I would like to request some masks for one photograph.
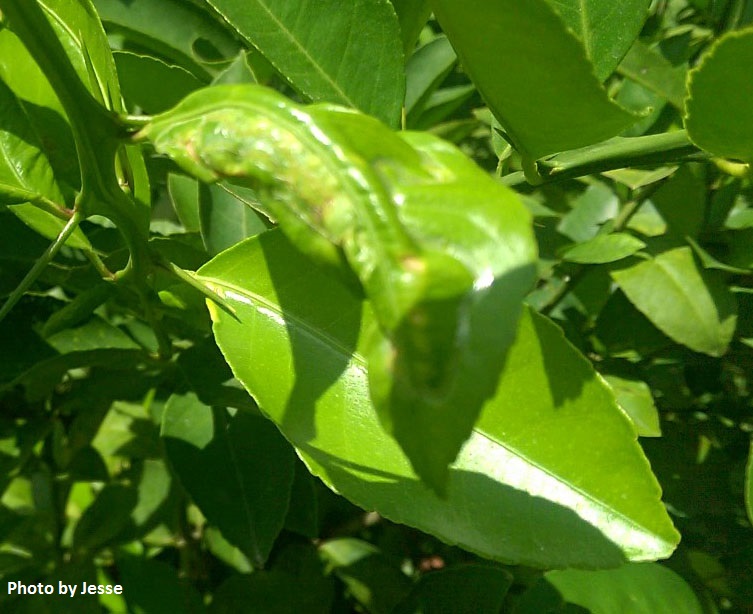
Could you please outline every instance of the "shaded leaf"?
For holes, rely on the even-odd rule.
[[[686,115],[685,124],[691,139],[696,145],[718,156],[730,157],[753,163],[753,107],[748,103],[753,97],[753,82],[746,67],[753,65],[753,27],[743,30],[729,33],[717,40],[689,76],[689,92],[685,108]]]
[[[636,40],[619,66],[620,73],[661,96],[678,109],[683,111],[685,98],[687,94],[686,81],[687,70],[685,66],[674,66],[656,49],[650,47],[640,40]]]
[[[297,0],[207,0],[211,5],[247,40],[265,56],[295,89],[309,100],[333,102],[355,108],[378,118],[393,127],[398,127],[404,90],[402,45],[398,21],[388,0],[319,0],[313,3],[301,3]],[[369,75],[368,80],[360,77],[365,74]]]
[[[276,557],[271,569],[257,571],[249,575],[234,575],[218,588],[208,611],[212,614],[235,614],[239,612],[246,612],[250,614],[288,614],[295,612],[310,614],[330,614],[334,592],[333,580],[324,574],[323,564],[314,547],[310,545],[297,544],[288,546]]]
[[[668,251],[648,261],[611,274],[630,301],[658,328],[675,341],[696,351],[719,357],[725,353],[735,331],[737,318],[737,306],[733,295],[725,285],[722,277],[712,271],[702,271],[695,262],[692,251],[688,246]]]
[[[5,28],[0,31],[0,80],[11,89],[19,101],[23,101],[24,110],[40,138],[45,153],[60,180],[72,188],[80,186],[80,175],[74,140],[63,109],[54,91],[39,67],[18,38],[11,30]]]
[[[668,556],[678,539],[658,498],[660,491],[636,442],[633,428],[619,409],[606,385],[549,321],[526,311],[494,398],[488,404],[472,436],[452,467],[447,499],[440,499],[421,484],[395,442],[382,430],[367,392],[367,376],[362,352],[373,316],[369,307],[297,254],[278,232],[270,231],[228,250],[201,269],[200,275],[224,294],[237,310],[238,321],[212,308],[216,340],[237,376],[295,446],[311,471],[332,488],[366,509],[375,510],[395,521],[414,526],[487,557],[538,566],[612,566],[627,558],[639,560]]]
[[[582,45],[567,28],[547,0],[501,0],[491,3],[486,0],[469,0],[459,3],[454,0],[433,0],[432,5],[443,29],[455,48],[463,66],[471,77],[515,148],[528,159],[537,159],[549,154],[584,146],[613,137],[633,123],[637,118],[612,102],[595,77]]]
[[[694,174],[687,166],[683,166],[676,172],[672,178],[651,197],[651,201],[665,220],[670,231],[677,237],[683,239],[687,237],[696,238],[703,228],[706,215],[706,184]]]
[[[189,72],[181,67],[168,64],[154,57],[128,52],[115,52],[114,57],[124,98],[132,107],[136,104],[142,113],[154,114],[164,111],[176,104],[190,92],[202,86],[202,82]]]
[[[315,479],[308,471],[303,463],[296,459],[294,480],[291,490],[291,499],[289,509],[285,521],[285,529],[313,539],[319,537],[319,525],[318,502]]]
[[[187,69],[200,79],[206,82],[216,70],[215,64],[220,60],[235,57],[242,47],[225,27],[194,3],[177,0],[93,0],[103,21],[110,31],[117,33],[143,48],[151,50],[157,55]]]
[[[123,530],[127,528],[131,521],[131,514],[137,500],[137,495],[134,489],[123,485],[111,484],[105,487],[97,496],[93,503],[87,508],[76,526],[73,537],[73,544],[75,549],[92,553],[116,540]]]
[[[753,525],[753,443],[752,441],[746,470],[745,499],[746,507],[749,520]]]
[[[199,193],[199,185],[196,179],[182,175],[170,173],[168,177],[167,185],[170,198],[178,218],[183,225],[187,232],[200,232]]]
[[[125,599],[131,611],[147,614],[161,614],[168,611],[177,614],[198,614],[205,611],[201,597],[197,590],[184,579],[180,578],[175,568],[163,562],[147,558],[119,554],[117,558],[117,567],[119,575],[119,582],[122,586]]]
[[[501,610],[505,596],[512,583],[513,577],[502,568],[490,565],[475,564],[455,567],[429,573],[422,576],[409,597],[394,610],[395,614],[440,614],[445,611],[455,614],[498,614]]]
[[[421,31],[425,25],[431,13],[431,9],[429,0],[390,0],[397,14],[401,32],[403,44],[403,50],[406,58],[409,58]]]
[[[421,47],[409,59],[406,68],[406,83],[405,110],[409,124],[421,113],[431,96],[450,72],[457,62],[457,58],[453,49],[446,37],[441,36]]]
[[[238,198],[231,192],[218,185],[199,185],[199,208],[201,236],[208,253],[213,256],[243,240],[266,230],[268,226],[263,217],[251,208],[248,203]]]
[[[207,519],[219,528],[227,539],[240,548],[258,566],[263,565],[284,522],[288,507],[293,475],[293,452],[273,426],[263,418],[240,411],[231,416],[224,408],[213,409],[205,405],[192,393],[182,395],[171,395],[163,415],[162,432],[169,459],[185,488]]]
[[[63,210],[66,203],[51,166],[42,148],[40,138],[26,110],[14,93],[4,82],[0,80],[0,204],[12,205],[9,210],[31,228],[48,239],[56,239],[68,221],[52,214],[49,209]],[[82,230],[77,228],[66,242],[72,248],[92,249]],[[29,203],[44,206],[47,210],[40,209]]]
[[[328,541],[320,546],[320,553],[338,578],[344,583],[349,593],[371,614],[391,614],[397,605],[411,590],[411,580],[402,572],[398,566],[392,563],[373,545],[361,540],[350,538],[342,538]]]

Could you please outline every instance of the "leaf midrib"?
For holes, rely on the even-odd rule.
[[[246,298],[252,303],[254,310],[258,313],[255,302],[279,315],[287,322],[292,322],[299,326],[313,337],[319,339],[335,351],[339,352],[350,361],[366,368],[367,364],[365,358],[357,352],[350,351],[334,337],[312,326],[302,319],[281,309],[279,305],[268,300],[264,297],[232,284],[213,278],[202,276],[201,278],[205,283],[217,285],[237,293]],[[622,512],[572,484],[561,476],[533,461],[525,454],[507,444],[501,442],[491,434],[474,426],[473,431],[488,440],[502,447],[528,464],[534,467],[583,497],[592,503],[601,510],[605,510],[623,520],[626,525],[637,528],[643,533],[658,537],[663,541],[667,541],[647,527],[631,519]]]
[[[256,3],[259,8],[274,24],[285,35],[289,42],[304,58],[313,69],[340,97],[352,107],[357,107],[353,101],[343,90],[338,84],[322,67],[300,42],[294,34],[271,10],[267,4],[258,0]],[[224,18],[227,23],[245,39],[256,47],[256,43],[252,40],[233,23],[228,17],[215,3],[210,0],[212,7]],[[276,63],[265,55],[266,58],[276,66]]]

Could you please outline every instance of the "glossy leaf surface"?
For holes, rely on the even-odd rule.
[[[570,570],[549,572],[545,575],[546,581],[553,585],[564,598],[566,602],[576,604],[587,609],[594,614],[616,614],[624,611],[627,603],[631,614],[655,614],[659,612],[679,611],[689,614],[701,614],[704,610],[690,587],[682,578],[666,567],[653,563],[629,564],[616,570],[588,572]]]
[[[281,72],[294,88],[311,101],[324,101],[346,105],[375,116],[394,128],[398,126],[404,89],[402,44],[399,25],[394,10],[388,0],[322,0],[303,4],[295,0],[208,0],[210,4]],[[362,74],[369,74],[369,79],[356,78]]]
[[[495,0],[469,0],[461,3],[454,0],[433,0],[434,11],[466,70],[518,151],[529,159],[537,159],[549,154],[580,147],[613,137],[635,121],[635,117],[612,102],[595,77],[583,47],[546,0]]]
[[[107,107],[117,111],[122,110],[117,74],[112,54],[101,22],[91,0],[45,0],[43,7],[59,37],[68,58],[82,81],[93,95]]]
[[[277,231],[270,231],[228,250],[200,270],[200,276],[236,308],[237,320],[212,308],[216,340],[236,375],[294,445],[310,470],[332,488],[361,506],[492,558],[538,566],[614,567],[627,558],[639,560],[669,555],[678,538],[659,500],[659,489],[635,441],[634,430],[605,385],[550,321],[526,311],[494,398],[488,402],[475,431],[451,469],[448,497],[442,500],[421,484],[397,444],[383,431],[367,393],[367,375],[362,352],[373,316],[368,305],[357,300],[343,287],[298,255]]]
[[[698,352],[719,356],[725,353],[734,333],[737,319],[737,307],[733,294],[726,288],[718,272],[703,272],[695,262],[691,248],[683,247],[666,252],[649,261],[612,273],[613,277],[630,301],[658,328],[672,339]]]
[[[690,137],[696,145],[716,155],[733,158],[753,163],[753,107],[748,103],[753,97],[753,82],[750,78],[749,68],[753,63],[753,27],[737,32],[730,33],[717,41],[703,58],[699,66],[690,73],[685,124]]]
[[[469,434],[485,399],[493,393],[506,351],[512,341],[519,307],[534,277],[535,248],[528,214],[512,193],[495,182],[454,147],[428,135],[403,133],[399,136],[374,119],[339,107],[324,106],[302,107],[259,85],[209,88],[191,96],[172,111],[156,118],[144,131],[159,151],[169,154],[188,171],[209,182],[225,178],[252,189],[247,202],[274,219],[296,247],[316,260],[341,269],[347,263],[372,305],[381,335],[373,334],[369,355],[371,393],[384,424],[396,437],[421,476],[440,492],[445,488],[448,466]],[[228,224],[218,216],[219,229],[229,230],[233,238],[217,246],[219,250],[240,239],[238,219]],[[497,313],[507,314],[502,325],[489,328]],[[207,239],[205,217],[202,212],[202,235]]]
[[[293,478],[293,455],[291,449],[268,421],[241,411],[232,416],[224,409],[205,406],[192,392],[184,395],[173,395],[167,405],[163,419],[162,432],[170,461],[177,472],[183,485],[207,518],[221,530],[226,538],[236,545],[257,565],[263,565],[285,520]]]
[[[582,42],[587,56],[592,63],[597,77],[601,82],[613,72],[637,37],[648,14],[649,0],[631,0],[616,2],[609,0],[550,0],[551,4],[555,7],[568,27],[576,33]]]
[[[0,204],[13,205],[8,209],[30,227],[49,239],[56,239],[67,222],[53,214],[51,210],[62,210],[65,206],[65,201],[51,165],[42,147],[40,139],[21,102],[7,85],[0,80]],[[87,249],[92,247],[78,228],[67,241],[68,246]]]

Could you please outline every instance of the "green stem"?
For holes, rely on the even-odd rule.
[[[139,272],[148,271],[151,265],[147,248],[148,231],[139,227],[134,218],[134,205],[120,189],[115,168],[115,156],[123,136],[123,127],[120,119],[96,100],[76,72],[40,4],[35,0],[0,0],[0,9],[12,28],[39,66],[52,86],[66,113],[73,133],[81,171],[82,191],[78,199],[80,210],[86,215],[100,213],[113,220],[123,235],[131,253],[131,265]]]
[[[625,138],[619,137],[588,147],[565,152],[534,162],[535,176],[532,168],[528,168],[525,173],[513,173],[502,178],[502,182],[511,187],[526,183],[528,177],[535,177],[535,183],[545,183],[558,180],[569,179],[622,168],[660,164],[664,165],[682,161],[709,159],[710,156],[692,144],[684,130],[648,136]]]
[[[49,246],[42,256],[36,261],[33,267],[11,294],[6,301],[0,310],[0,321],[5,317],[37,279],[44,269],[55,257],[65,242],[75,230],[83,218],[81,211],[77,210],[69,220],[53,243]]]

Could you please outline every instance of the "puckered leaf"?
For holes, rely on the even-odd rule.
[[[606,385],[549,320],[525,311],[494,397],[486,405],[479,423],[452,467],[447,498],[439,498],[422,484],[396,442],[383,430],[367,392],[367,374],[362,352],[373,320],[372,310],[331,277],[298,254],[278,231],[270,231],[223,252],[199,271],[201,278],[216,289],[235,308],[237,319],[212,307],[215,336],[235,374],[293,444],[309,469],[330,487],[365,508],[492,558],[538,566],[610,567],[626,559],[641,560],[668,557],[679,539],[659,499],[659,488],[636,441],[636,434]],[[504,321],[504,312],[495,311],[498,320]]]
[[[513,338],[520,304],[534,278],[535,247],[529,214],[510,191],[493,181],[454,147],[435,138],[409,133],[399,136],[372,118],[337,106],[297,106],[277,93],[257,85],[208,88],[189,97],[173,110],[154,119],[142,134],[186,169],[205,181],[229,180],[252,190],[246,201],[275,220],[297,248],[316,259],[341,268],[346,262],[373,306],[380,332],[374,331],[368,352],[372,395],[384,424],[396,437],[421,476],[440,492],[445,486],[448,466],[469,434],[485,399],[493,393],[505,354]],[[487,327],[498,312],[506,315],[501,326]],[[432,445],[427,445],[424,433],[431,432]]]

